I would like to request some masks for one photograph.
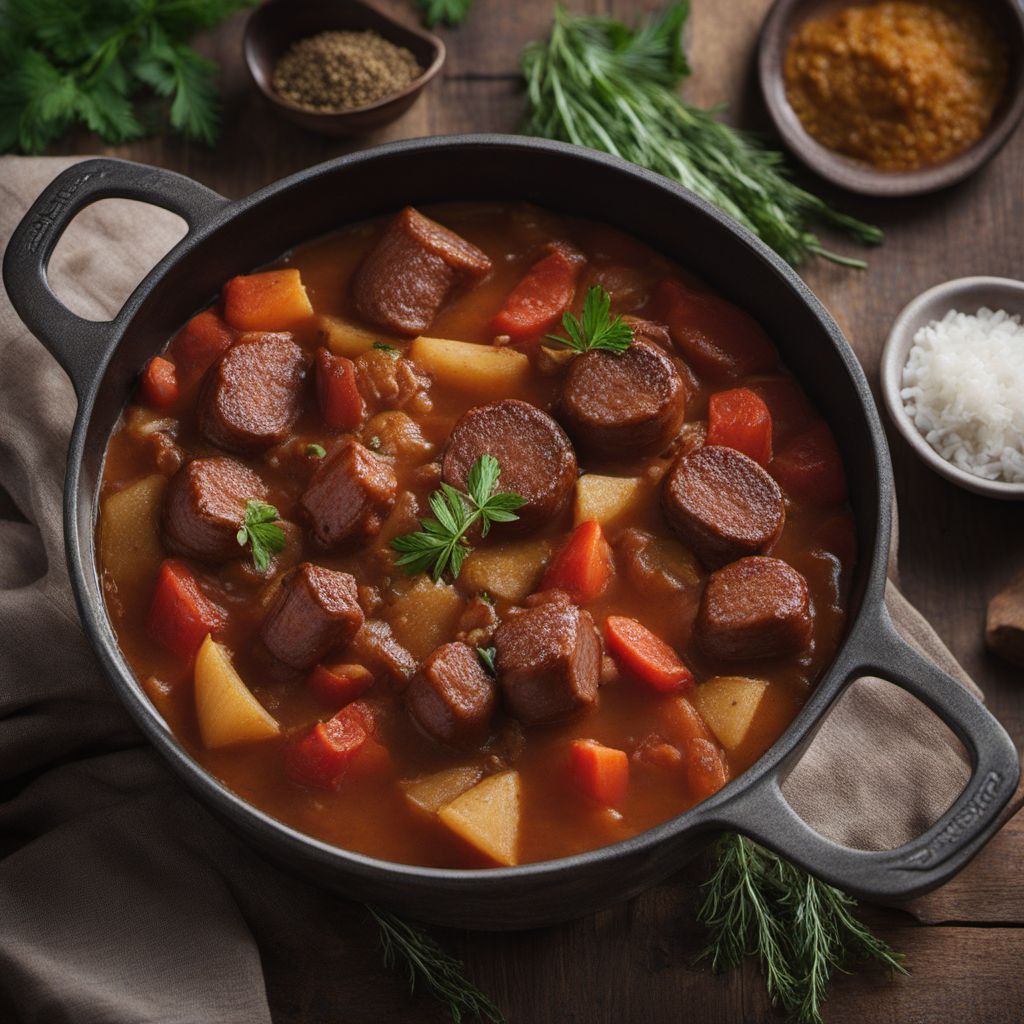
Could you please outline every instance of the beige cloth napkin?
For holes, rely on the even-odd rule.
[[[174,779],[137,733],[103,677],[79,626],[65,566],[61,519],[65,451],[76,408],[71,386],[56,362],[22,325],[5,295],[0,300],[0,486],[22,517],[0,518],[0,978],[0,1018],[43,1024],[200,1024],[268,1022],[271,1018],[259,955],[261,943],[309,957],[329,947],[336,972],[360,972],[373,996],[345,1006],[346,1022],[387,1020],[405,1002],[400,983],[386,981],[377,960],[374,934],[351,908],[273,869],[222,828]],[[967,781],[967,765],[959,743],[933,715],[893,685],[858,682],[844,696],[785,787],[786,796],[807,820],[833,839],[864,848],[890,848],[919,833],[951,803]],[[179,220],[157,209],[111,199],[82,212],[62,240],[50,270],[54,288],[78,313],[96,319],[110,318],[130,290],[182,233]],[[0,242],[3,246],[33,198],[71,159],[0,158]],[[976,689],[929,626],[890,585],[888,606],[899,628],[964,684]]]

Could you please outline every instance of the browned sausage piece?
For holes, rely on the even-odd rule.
[[[302,496],[300,503],[311,525],[316,540],[324,549],[332,549],[347,538],[365,538],[375,536],[396,501],[397,480],[391,464],[351,438],[345,438],[339,446],[318,468]]]
[[[296,669],[309,669],[332,650],[349,642],[363,624],[363,613],[357,601],[357,585],[353,576],[305,562],[297,566],[284,577],[261,626],[261,639],[269,651],[279,660]]]
[[[593,349],[573,360],[564,378],[559,403],[560,418],[575,441],[582,447],[603,457],[614,458],[650,451],[662,447],[676,435],[685,417],[685,383],[671,359],[655,345],[638,338],[621,354]]]
[[[207,371],[198,405],[199,432],[207,442],[227,450],[244,454],[258,451],[284,441],[300,411],[303,383],[307,367],[307,356],[287,333],[247,335],[237,342]]]
[[[483,669],[473,648],[464,643],[454,642],[441,646],[425,659],[406,691],[405,698],[411,716],[425,733],[440,743],[463,749],[478,747],[487,739],[497,700],[497,689],[493,680]]]
[[[517,493],[527,500],[516,512],[520,520],[501,527],[503,531],[525,532],[551,521],[561,514],[569,501],[577,477],[577,461],[572,445],[562,428],[545,412],[523,401],[508,399],[469,409],[460,419],[451,433],[442,461],[443,481],[465,492],[469,471],[478,458],[486,453],[496,458],[501,468],[498,490]]]
[[[496,662],[499,683],[509,712],[527,726],[567,719],[597,703],[601,662],[601,647],[590,614],[573,605],[566,595],[557,594],[541,603],[512,615],[504,621],[495,634]]]
[[[452,291],[466,278],[478,278],[490,271],[492,264],[487,255],[456,234],[410,207],[406,207],[392,220],[375,246],[364,259],[353,280],[353,292],[357,311],[366,319],[387,329],[402,333],[417,334],[426,330]]]
[[[695,625],[695,633],[701,649],[711,657],[733,660],[741,660],[798,654],[807,647],[811,638],[812,621],[807,583],[801,574],[781,559],[754,556],[743,558],[713,573],[706,584]]]
[[[676,459],[664,478],[661,502],[664,515],[672,529],[688,544],[707,567],[714,569],[744,556],[766,553],[778,538],[786,518],[781,490],[771,476],[751,458],[731,448],[706,445]]]
[[[396,639],[388,623],[380,619],[368,619],[353,638],[350,651],[356,661],[366,665],[376,676],[385,678],[400,688],[404,687],[417,668],[416,660]]]

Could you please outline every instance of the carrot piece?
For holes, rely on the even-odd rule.
[[[767,466],[771,459],[772,447],[772,420],[767,406],[761,397],[748,388],[738,388],[710,395],[708,407],[708,421],[706,444],[732,448],[747,455],[763,466]]]
[[[698,738],[712,742],[714,737],[702,717],[687,697],[680,696],[671,698],[664,702],[660,709],[660,715],[664,724],[664,729],[669,739],[680,747],[685,747],[691,739]]]
[[[606,620],[604,629],[606,645],[609,652],[621,670],[657,692],[676,692],[687,689],[694,684],[693,674],[671,647],[635,619],[622,616],[609,616]]]
[[[628,789],[629,775],[629,758],[623,750],[607,747],[594,740],[577,738],[570,743],[570,770],[573,781],[585,794],[604,806],[613,807],[619,806],[625,798]]]
[[[380,778],[387,776],[393,776],[396,772],[394,761],[388,748],[369,735],[350,765],[346,777],[351,779]]]
[[[292,268],[235,277],[227,282],[223,289],[225,319],[231,327],[244,331],[285,331],[299,326],[313,314],[313,309],[302,282],[299,270]]]
[[[555,555],[542,580],[541,590],[564,590],[577,603],[582,604],[594,599],[604,591],[612,572],[611,551],[599,521],[590,520],[582,523],[573,530],[564,546]]]
[[[778,482],[791,496],[819,505],[839,504],[846,499],[846,484],[841,455],[830,430],[824,420],[818,422],[798,436],[778,452],[768,469]]]
[[[727,767],[721,752],[715,744],[702,738],[693,738],[688,742],[685,753],[686,759],[686,773],[687,785],[691,796],[697,801],[701,801],[713,795],[726,784],[728,777]]]
[[[234,334],[216,313],[206,310],[191,318],[178,333],[171,343],[170,350],[183,375],[198,375],[205,372],[230,346],[234,339]]]
[[[329,705],[340,708],[358,698],[374,684],[374,677],[364,666],[356,664],[341,664],[331,666],[317,665],[310,674],[307,681],[310,688],[320,700]]]
[[[493,320],[493,329],[498,334],[505,334],[518,341],[548,330],[553,327],[572,302],[582,261],[573,257],[560,248],[556,248],[534,264],[508,295],[502,308]]]
[[[318,723],[300,736],[290,741],[285,752],[285,772],[292,781],[315,788],[331,789],[340,783],[370,737],[363,717],[348,706],[326,721]]]
[[[156,356],[149,361],[143,373],[140,383],[141,397],[146,404],[156,409],[164,410],[173,406],[179,397],[179,388],[176,370],[174,364],[160,356]]]
[[[183,660],[191,660],[208,633],[215,634],[225,627],[225,614],[204,594],[194,574],[180,560],[168,559],[161,564],[147,620],[147,633]]]
[[[335,430],[350,431],[359,426],[365,414],[365,403],[358,389],[354,362],[350,359],[332,354],[328,349],[321,347],[316,353],[316,392],[322,416],[327,426]]]
[[[773,345],[757,322],[745,312],[718,297],[707,293],[692,291],[676,280],[666,279],[659,283],[652,297],[652,313],[667,325],[675,345],[698,373],[716,382],[725,382],[750,374],[768,372],[777,365],[778,355]]]

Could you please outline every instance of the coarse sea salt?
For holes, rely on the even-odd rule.
[[[955,466],[985,479],[1024,483],[1024,327],[1019,316],[983,308],[973,315],[951,310],[939,321],[932,321],[915,334],[902,379],[901,396],[906,412],[930,446]]]

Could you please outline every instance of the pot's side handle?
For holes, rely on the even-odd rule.
[[[972,763],[971,775],[962,793],[933,826],[923,834],[896,849],[881,851],[856,850],[834,843],[817,832],[795,813],[781,791],[779,771],[769,772],[758,783],[724,804],[713,814],[716,824],[745,834],[821,878],[854,895],[878,901],[898,901],[923,893],[947,881],[973,857],[997,827],[1000,813],[1014,794],[1020,777],[1020,761],[1013,741],[986,708],[965,688],[899,636],[883,608],[878,630],[872,637],[872,651],[848,672],[847,680],[871,675],[893,682],[921,700],[953,730],[968,750]]]
[[[33,333],[59,361],[71,379],[79,398],[84,394],[116,332],[117,321],[94,322],[79,317],[66,308],[53,293],[47,278],[48,263],[64,230],[83,208],[105,198],[126,198],[153,204],[182,216],[191,231],[229,202],[218,194],[184,176],[166,170],[114,159],[93,159],[73,165],[55,178],[41,193],[11,236],[3,261],[3,280],[13,307]]]

